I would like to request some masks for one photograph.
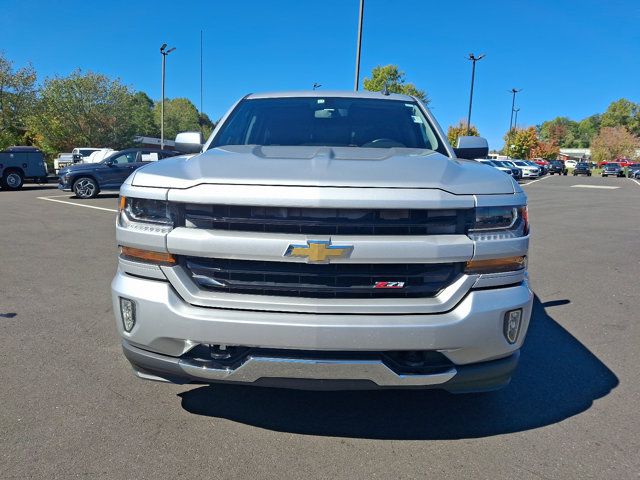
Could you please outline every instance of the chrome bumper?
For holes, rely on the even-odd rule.
[[[460,393],[495,390],[508,384],[519,360],[519,350],[504,358],[482,363],[445,368],[442,372],[425,375],[417,374],[398,374],[380,361],[366,360],[328,360],[255,356],[250,356],[238,368],[215,368],[199,365],[190,360],[162,355],[140,349],[123,340],[123,352],[132,365],[137,376],[144,379],[177,383],[240,383],[262,386],[328,390],[394,388],[441,388],[454,393]]]

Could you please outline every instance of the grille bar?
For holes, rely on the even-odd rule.
[[[454,281],[462,272],[462,263],[422,264],[313,264],[294,262],[273,262],[223,259],[184,258],[181,263],[200,287],[209,290],[231,293],[319,298],[381,298],[396,297],[401,298],[432,297]],[[378,282],[402,282],[402,288],[379,289],[373,286]]]
[[[474,209],[333,209],[243,206],[187,204],[185,208],[184,225],[193,228],[281,233],[320,234],[398,235],[423,235],[466,234],[475,219]]]

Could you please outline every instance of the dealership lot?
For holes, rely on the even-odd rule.
[[[0,379],[0,466],[3,478],[54,478],[63,477],[134,478],[208,477],[213,478],[427,478],[636,478],[640,467],[639,449],[640,353],[640,287],[640,184],[629,179],[553,176],[527,184],[533,233],[530,260],[531,283],[537,296],[532,323],[516,377],[507,389],[492,394],[457,396],[438,391],[306,392],[231,386],[177,386],[136,380],[122,355],[112,313],[109,285],[117,263],[113,224],[118,195],[104,195],[92,200],[78,200],[50,186],[28,186],[21,192],[0,192],[1,269],[0,284]]]

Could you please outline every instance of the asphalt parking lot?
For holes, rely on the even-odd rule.
[[[508,388],[491,394],[456,396],[436,391],[312,392],[229,386],[176,386],[135,379],[122,353],[112,314],[109,285],[116,267],[114,224],[117,194],[79,201],[51,186],[28,186],[21,192],[0,191],[0,406],[0,478],[363,478],[613,478],[639,478],[640,466],[640,369],[640,183],[621,178],[553,176],[526,185],[533,231],[529,268],[536,299],[532,323],[516,377]]]

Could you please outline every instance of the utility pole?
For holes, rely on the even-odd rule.
[[[160,52],[162,56],[162,66],[161,97],[161,133],[160,146],[161,150],[164,149],[164,114],[165,92],[165,70],[166,56],[177,48],[173,47],[166,51],[167,46],[164,42],[160,48]]]
[[[200,34],[200,113],[202,116],[203,110],[203,32],[201,29]]]
[[[354,90],[358,92],[359,86],[360,58],[361,52],[362,28],[363,22],[364,0],[360,0],[359,14],[358,31],[357,46],[355,75]]]
[[[473,95],[474,87],[475,74],[475,70],[476,62],[480,60],[485,57],[485,54],[482,54],[477,57],[471,52],[467,58],[472,61],[472,72],[470,93],[470,97],[468,114],[467,125],[467,136],[470,135],[471,116]]]
[[[523,89],[519,89],[513,88],[508,92],[512,93],[512,100],[511,115],[510,122],[509,133],[511,133],[513,126],[513,120],[515,105],[515,95]]]

